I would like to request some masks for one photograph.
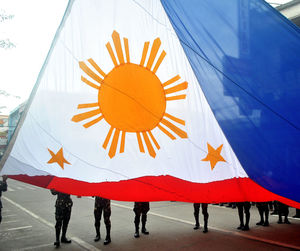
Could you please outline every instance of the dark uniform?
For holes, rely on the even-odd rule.
[[[284,223],[283,222],[282,221],[282,216],[286,217],[284,218],[284,222],[286,224],[291,224],[288,219],[289,209],[288,210],[288,205],[282,203],[278,201],[277,200],[278,211],[279,219],[277,223],[280,224]]]
[[[135,202],[133,211],[135,212],[135,221],[134,219],[135,227],[135,232],[134,237],[137,238],[139,237],[139,229],[140,217],[141,215],[142,225],[142,233],[148,235],[149,233],[146,229],[147,213],[149,211],[150,207],[149,202]]]
[[[66,234],[68,225],[71,215],[71,211],[73,203],[71,198],[69,194],[61,193],[54,190],[50,190],[53,195],[57,195],[57,198],[55,206],[56,208],[55,214],[56,222],[55,228],[56,230],[56,242],[53,244],[57,247],[61,246],[60,245],[60,232],[62,228],[62,231],[61,242],[64,243],[71,243],[71,240],[66,239]]]
[[[269,214],[269,202],[257,202],[256,205],[258,209],[260,216],[260,221],[255,224],[257,225],[269,226],[269,220],[268,222]],[[265,218],[264,220],[264,216],[265,214]]]
[[[208,212],[208,204],[206,203],[201,203],[202,212],[204,219],[204,228],[203,233],[207,233],[208,231],[208,226],[207,228],[209,215]],[[200,228],[199,219],[200,203],[195,203],[193,204],[194,208],[194,215],[196,223],[194,228],[195,230]]]
[[[1,200],[2,192],[8,191],[7,190],[7,188],[6,177],[3,177],[3,181],[0,181],[0,224],[2,220],[2,214],[1,212],[2,208],[2,204]]]
[[[292,217],[295,218],[300,218],[300,209],[296,209],[296,214]]]
[[[251,205],[250,202],[238,202],[236,203],[238,210],[239,218],[240,222],[240,226],[236,229],[240,229],[244,231],[245,231],[249,230],[250,212]],[[246,221],[244,225],[244,222],[243,213],[245,213],[245,215]]]
[[[106,227],[106,237],[104,243],[105,246],[111,242],[110,232],[111,228],[111,224],[110,220],[111,212],[110,200],[108,199],[103,198],[99,197],[96,196],[95,199],[94,214],[95,222],[96,236],[94,240],[96,242],[100,240],[100,224],[102,212],[103,211],[104,222]]]

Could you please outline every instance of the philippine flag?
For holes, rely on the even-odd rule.
[[[299,96],[300,90],[300,31],[262,0],[232,0],[228,1],[210,0],[195,1],[137,0],[102,1],[98,0],[76,0],[69,3],[37,82],[20,125],[2,162],[3,168],[1,174],[43,187],[81,196],[97,195],[114,200],[137,201],[155,201],[168,200],[192,202],[263,201],[278,200],[300,208],[300,170]]]

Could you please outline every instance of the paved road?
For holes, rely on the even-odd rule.
[[[112,201],[112,243],[107,246],[102,245],[105,234],[104,223],[101,227],[102,239],[97,244],[93,240],[95,233],[93,223],[93,199],[89,197],[77,198],[73,197],[74,204],[71,219],[67,235],[72,238],[72,244],[62,244],[60,250],[167,250],[277,250],[283,250],[300,249],[300,220],[290,218],[291,225],[277,224],[277,217],[270,216],[270,227],[261,227],[254,225],[259,219],[256,207],[251,208],[251,231],[245,232],[235,230],[238,225],[237,209],[209,205],[209,231],[206,235],[200,230],[193,230],[194,221],[192,204],[179,202],[153,202],[149,204],[151,208],[148,217],[147,228],[150,232],[149,236],[142,235],[138,240],[133,237],[134,231],[132,202],[126,202]],[[0,250],[54,250],[54,207],[56,196],[52,196],[48,190],[40,188],[12,180],[8,180],[9,190],[2,195],[3,209],[3,220],[0,226]],[[296,209],[290,209],[290,215],[294,215]],[[203,222],[201,218],[200,224]]]

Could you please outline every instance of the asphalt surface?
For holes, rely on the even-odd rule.
[[[102,219],[101,226],[101,239],[98,243],[93,240],[95,236],[93,212],[94,199],[90,197],[77,198],[72,196],[74,204],[67,234],[72,240],[72,244],[61,244],[60,250],[166,250],[291,250],[295,249],[300,250],[300,220],[289,217],[292,225],[282,224],[277,224],[278,216],[270,216],[270,227],[255,226],[259,219],[257,207],[251,206],[250,231],[240,231],[235,228],[239,225],[237,209],[222,207],[215,205],[209,205],[209,233],[203,234],[202,229],[203,219],[200,213],[200,222],[201,228],[193,231],[194,221],[192,204],[179,202],[151,202],[148,215],[147,228],[151,234],[147,235],[141,234],[140,238],[134,238],[134,223],[133,202],[112,201],[112,214],[111,218],[112,226],[111,234],[112,242],[106,246],[102,245],[105,237],[105,227]],[[0,225],[0,250],[54,250],[55,232],[54,228],[55,222],[54,213],[56,196],[51,195],[49,190],[8,179],[9,190],[2,194],[3,207],[2,212],[3,219]],[[290,207],[290,216],[295,215],[295,209]]]

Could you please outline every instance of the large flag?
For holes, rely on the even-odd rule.
[[[77,0],[70,1],[32,94],[25,114],[3,161],[4,165],[1,174],[36,185],[76,195],[97,195],[115,200],[142,201],[172,200],[194,202],[261,201],[278,200],[300,208],[300,173],[299,169],[300,157],[299,109],[300,105],[300,34],[299,29],[262,0],[232,0],[228,1],[210,0],[179,0],[175,1],[155,0],[121,0],[117,1]]]

